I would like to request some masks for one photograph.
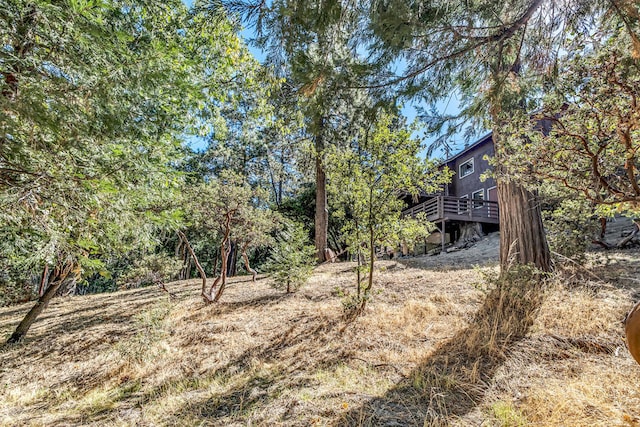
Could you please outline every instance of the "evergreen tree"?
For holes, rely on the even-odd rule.
[[[206,74],[220,70],[214,60],[202,61],[200,46],[204,38],[230,38],[233,34],[224,22],[205,31],[197,27],[207,20],[200,15],[192,16],[180,1],[122,3],[118,1],[76,1],[63,3],[44,1],[10,1],[0,14],[0,94],[0,200],[1,234],[9,237],[22,266],[49,266],[48,286],[38,302],[17,328],[10,341],[19,341],[59,289],[89,273],[104,270],[103,259],[110,254],[122,254],[137,248],[148,248],[154,243],[158,226],[176,226],[180,213],[165,208],[182,179],[174,167],[180,162],[182,136],[197,124],[194,119],[198,105],[205,98],[204,81],[211,83],[206,90],[208,99],[215,93],[213,80]],[[229,44],[219,43],[230,52]]]
[[[280,231],[272,250],[265,268],[272,274],[271,285],[277,289],[284,289],[288,293],[294,292],[306,283],[314,268],[315,250],[314,246],[308,244],[308,239],[307,234],[301,225],[291,222],[287,222],[284,229]]]
[[[360,9],[356,3],[278,0],[271,2],[259,2],[228,1],[227,6],[231,11],[238,12],[256,29],[257,36],[254,42],[269,53],[267,63],[279,77],[285,78],[293,88],[303,114],[306,133],[312,142],[314,152],[316,197],[315,210],[315,244],[318,261],[322,263],[328,243],[329,212],[327,194],[326,163],[324,159],[325,148],[348,139],[348,134],[353,132],[354,115],[368,114],[361,104],[354,108],[354,100],[361,98],[363,90],[353,89],[361,74],[360,65],[363,61],[357,51],[356,39]]]
[[[369,49],[379,54],[374,60],[406,60],[407,70],[402,76],[388,76],[381,84],[379,74],[370,86],[385,89],[392,87],[403,96],[424,101],[430,105],[457,89],[463,96],[463,110],[450,129],[457,130],[467,118],[474,118],[492,129],[495,148],[496,177],[500,207],[501,241],[500,258],[503,269],[513,261],[523,264],[531,263],[545,272],[551,268],[549,252],[545,237],[537,195],[513,180],[506,166],[508,158],[522,148],[524,142],[519,136],[505,131],[511,118],[532,111],[536,98],[546,82],[555,78],[558,72],[557,61],[565,46],[568,31],[588,31],[592,18],[604,15],[610,9],[617,13],[622,2],[591,2],[569,1],[561,7],[553,2],[530,0],[458,2],[409,2],[385,0],[371,3],[370,35],[372,41]]]

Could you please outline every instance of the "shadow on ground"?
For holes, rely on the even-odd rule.
[[[291,393],[311,385],[311,374],[319,369],[328,369],[350,358],[350,351],[332,345],[340,338],[342,321],[336,318],[305,314],[296,319],[294,323],[277,334],[269,343],[255,346],[246,350],[220,368],[200,373],[203,377],[225,382],[229,382],[230,386],[220,392],[195,395],[178,408],[166,421],[170,424],[180,424],[192,419],[207,425],[226,425],[239,421],[246,422],[246,418],[254,411],[261,408],[271,412],[280,412],[278,418],[289,425],[295,425],[297,420],[293,408],[298,404],[295,400],[276,407],[272,403],[277,402],[284,393]],[[141,396],[142,402],[153,398],[168,385],[163,384]],[[261,420],[259,413],[250,416],[260,425]],[[285,366],[278,362],[282,360],[292,361]],[[261,298],[255,304],[266,301]],[[332,351],[325,350],[332,346]]]
[[[485,301],[468,326],[440,345],[413,371],[383,396],[370,400],[346,413],[335,425],[340,426],[400,426],[447,425],[472,411],[482,399],[489,383],[514,346],[525,337],[542,302],[541,286],[530,274],[513,272],[504,279],[495,281],[496,287],[488,293]]]
[[[435,272],[458,271],[472,269],[476,267],[490,267],[497,264],[493,261],[465,262],[444,260],[439,263],[431,262],[424,262],[425,257],[415,257],[411,258],[398,258],[398,262],[409,268],[413,268]]]

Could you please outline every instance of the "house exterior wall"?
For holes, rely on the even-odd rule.
[[[472,193],[482,189],[484,194],[484,198],[488,201],[488,190],[496,186],[494,178],[487,178],[483,183],[480,178],[482,174],[491,169],[488,161],[485,156],[491,158],[494,154],[494,149],[492,140],[489,136],[486,140],[471,148],[462,152],[447,163],[447,165],[454,173],[452,181],[448,186],[448,195],[455,197],[467,197],[472,198]],[[463,177],[460,174],[460,166],[471,159],[473,159],[473,172]]]

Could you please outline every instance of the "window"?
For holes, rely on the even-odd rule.
[[[474,170],[474,158],[470,158],[470,159],[464,162],[459,165],[459,178],[461,179],[471,174],[473,174]]]
[[[471,197],[473,200],[473,208],[476,209],[480,208],[485,205],[483,204],[485,203],[477,201],[480,200],[484,200],[484,189],[482,189],[472,193]]]
[[[469,211],[468,200],[468,195],[464,195],[460,197],[459,196],[458,207],[458,214],[463,214]]]

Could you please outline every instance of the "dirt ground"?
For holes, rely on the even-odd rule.
[[[244,277],[234,279],[220,304],[204,305],[198,295],[198,279],[168,284],[176,299],[154,287],[108,294],[54,299],[22,344],[0,347],[0,426],[156,426],[167,425],[248,426],[307,426],[311,425],[388,426],[456,425],[463,426],[640,426],[640,369],[624,346],[622,318],[640,296],[640,251],[594,252],[584,266],[568,267],[541,287],[528,287],[524,275],[513,278],[514,287],[496,282],[495,255],[485,257],[481,267],[465,268],[463,262],[475,263],[480,258],[459,252],[445,255],[456,266],[436,265],[414,259],[378,262],[373,297],[363,315],[350,323],[343,317],[343,307],[355,285],[354,264],[338,263],[319,267],[308,284],[296,294],[286,295],[271,288],[267,277],[252,283]],[[6,338],[31,305],[0,308],[0,338]],[[478,254],[489,253],[496,237],[492,236],[474,247]]]
[[[402,262],[408,265],[423,268],[430,268],[442,270],[448,270],[467,269],[479,266],[488,266],[497,265],[499,261],[499,250],[500,236],[499,232],[494,232],[483,237],[483,239],[467,249],[463,249],[458,251],[433,255],[424,255],[404,258]],[[633,230],[635,224],[628,218],[619,216],[607,222],[607,224],[605,236],[603,240],[611,244],[616,243]],[[602,252],[602,247],[594,245],[590,248],[594,253]]]
[[[471,247],[457,251],[448,253],[443,253],[436,255],[424,255],[404,258],[403,262],[409,265],[422,268],[433,268],[443,270],[469,269],[478,266],[497,265],[499,258],[499,232],[495,232],[486,236],[480,241],[476,243]]]

